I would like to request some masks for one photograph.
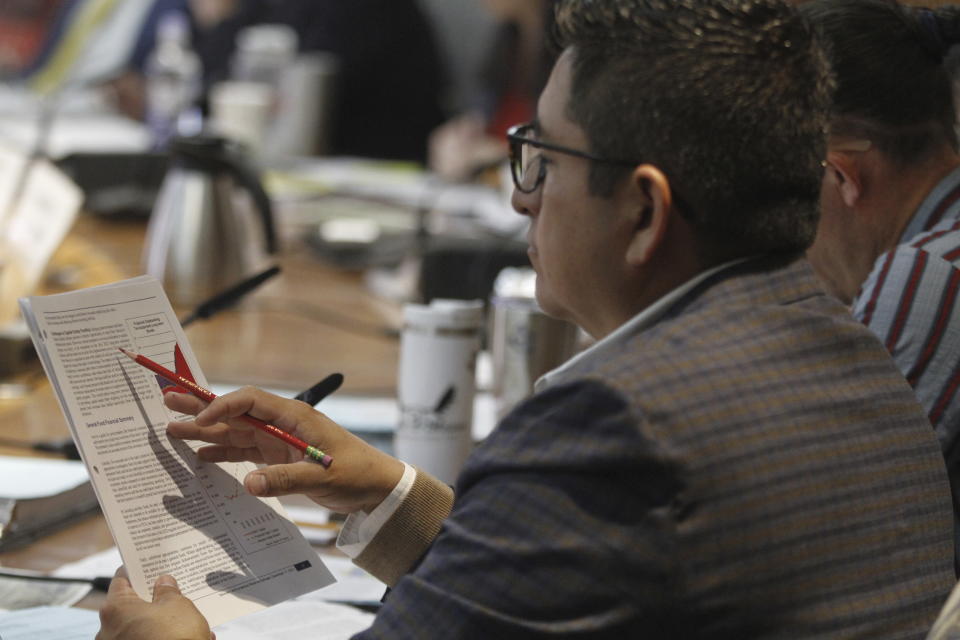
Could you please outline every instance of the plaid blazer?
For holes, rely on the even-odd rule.
[[[877,339],[820,289],[806,261],[783,266],[751,262],[716,274],[674,305],[661,321],[617,344],[596,350],[559,381],[516,408],[472,455],[458,483],[453,511],[417,569],[400,580],[364,638],[854,638],[923,638],[953,584],[952,508],[942,455],[930,425],[910,389]]]

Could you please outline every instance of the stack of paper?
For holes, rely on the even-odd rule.
[[[0,544],[0,551],[6,551],[27,543],[97,509],[97,500],[85,467],[82,463],[72,461],[0,456]]]

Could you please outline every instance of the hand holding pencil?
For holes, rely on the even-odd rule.
[[[120,348],[119,350],[130,359],[190,393],[194,396],[206,402],[212,402],[217,396],[212,392],[196,384],[193,380],[163,366],[145,356]],[[248,414],[244,414],[241,418],[249,424],[297,449],[305,456],[318,462],[328,468],[332,462],[332,458],[321,450],[280,429],[275,426]]]
[[[196,397],[179,393],[165,393],[164,401],[171,410],[197,416],[193,421],[169,423],[168,434],[175,438],[202,441],[211,444],[197,451],[201,460],[213,462],[248,461],[270,465],[249,473],[244,485],[251,494],[259,496],[276,496],[301,493],[335,512],[371,511],[390,493],[403,474],[403,463],[371,446],[303,402],[280,397],[252,387],[245,388],[217,397],[208,404]],[[321,449],[337,461],[327,469],[305,460],[285,443],[251,425],[242,417],[246,414],[253,415],[306,442]]]

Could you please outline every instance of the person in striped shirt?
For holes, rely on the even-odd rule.
[[[927,411],[943,449],[954,495],[955,533],[960,550],[960,272],[960,164],[952,81],[944,61],[951,44],[960,40],[960,8],[914,9],[890,0],[813,0],[800,6],[827,43],[837,84],[821,198],[822,215],[815,242],[807,255],[829,291],[851,306],[853,313],[883,341]]]

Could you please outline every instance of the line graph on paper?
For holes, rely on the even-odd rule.
[[[220,466],[213,464],[201,464],[197,470],[197,478],[224,522],[234,532],[234,537],[248,555],[280,543],[292,540],[287,522],[282,518],[265,502],[247,493],[238,478],[242,478],[250,466],[228,463]]]

